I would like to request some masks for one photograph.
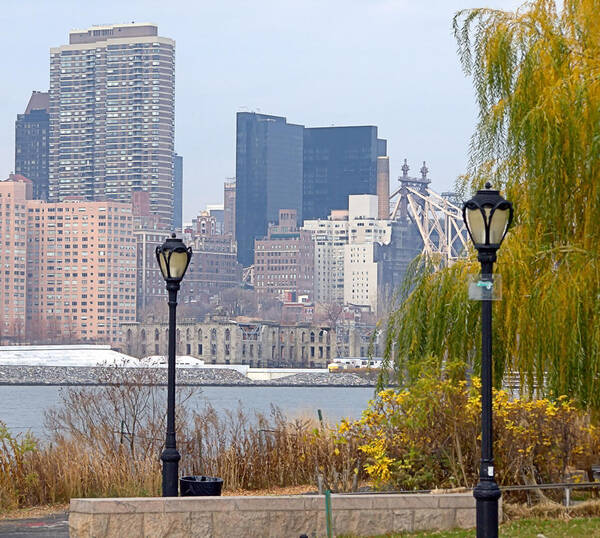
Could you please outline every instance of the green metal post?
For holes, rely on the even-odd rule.
[[[331,496],[331,492],[328,488],[325,493],[326,518],[327,534],[327,538],[333,538],[332,519]]]

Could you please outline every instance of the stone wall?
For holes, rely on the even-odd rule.
[[[234,536],[252,537],[297,538],[303,534],[313,538],[326,536],[325,496],[316,495],[300,495],[296,496],[248,497],[123,498],[119,499],[71,499],[69,525],[71,538],[140,537],[177,537],[228,538]],[[332,495],[333,528],[334,535],[347,534],[358,536],[369,536],[394,532],[475,527],[475,501],[471,493],[451,494],[394,494]]]

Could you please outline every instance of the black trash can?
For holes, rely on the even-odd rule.
[[[188,476],[180,478],[180,496],[220,496],[223,483],[223,478],[204,476]]]

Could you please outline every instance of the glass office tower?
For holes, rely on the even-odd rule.
[[[387,155],[387,140],[378,139],[377,126],[351,126],[344,127],[306,128],[304,132],[303,169],[303,219],[327,218],[331,210],[348,209],[348,196],[356,194],[377,194],[377,157]]]
[[[236,221],[235,230],[238,247],[238,261],[244,266],[250,266],[254,261],[254,240],[266,236],[269,222],[277,222],[279,209],[296,209],[298,216],[298,221],[302,223],[303,137],[304,126],[300,125],[288,124],[286,118],[249,112],[239,112],[237,117],[236,160]]]

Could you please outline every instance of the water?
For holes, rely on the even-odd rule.
[[[369,400],[373,397],[374,389],[362,387],[286,387],[262,386],[218,387],[199,387],[197,394],[190,400],[190,408],[199,410],[209,403],[218,411],[237,408],[240,402],[244,409],[265,413],[269,412],[271,405],[277,405],[290,418],[301,416],[317,416],[317,409],[322,409],[324,420],[334,423],[344,417],[358,418]],[[68,390],[64,387],[48,386],[0,386],[0,421],[4,422],[12,433],[22,433],[28,431],[39,437],[45,437],[44,425],[44,411],[59,404],[61,391]],[[101,386],[94,390],[103,390]]]

